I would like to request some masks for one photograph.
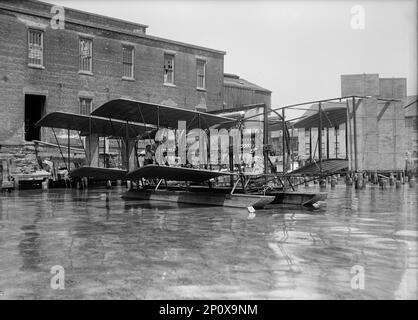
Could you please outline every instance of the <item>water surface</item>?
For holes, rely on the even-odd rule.
[[[48,193],[37,190],[18,191],[0,196],[0,299],[247,299],[376,299],[417,298],[417,242],[417,201],[418,189],[404,186],[400,189],[381,190],[370,186],[360,192],[339,184],[334,190],[328,189],[327,208],[319,211],[293,210],[258,210],[251,220],[246,210],[216,207],[192,206],[124,200],[119,197],[125,189],[98,189],[85,191],[52,189]],[[65,290],[52,290],[50,268],[55,265],[61,265],[65,271]],[[364,290],[352,285],[353,265],[364,269]]]

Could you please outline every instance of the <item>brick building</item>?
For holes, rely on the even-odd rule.
[[[2,100],[0,123],[0,157],[14,156],[18,163],[34,148],[33,140],[54,142],[50,129],[34,127],[36,123],[44,114],[55,111],[62,111],[87,114],[96,107],[109,100],[121,97],[202,111],[212,111],[223,107],[223,69],[225,52],[151,36],[146,33],[147,26],[66,8],[58,8],[46,3],[30,0],[11,1],[3,0],[0,4],[0,89]],[[65,139],[67,132],[57,132],[58,138]],[[26,162],[34,161],[26,156]]]

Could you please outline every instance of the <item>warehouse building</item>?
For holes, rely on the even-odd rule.
[[[45,114],[56,111],[87,114],[107,101],[118,98],[126,98],[208,112],[224,108],[224,56],[226,52],[147,35],[147,26],[71,9],[58,7],[42,2],[30,0],[0,1],[0,74],[2,102],[0,121],[0,159],[13,159],[15,171],[33,171],[39,163],[39,157],[53,153],[59,158],[58,150],[43,144],[39,147],[38,141],[53,143],[67,140],[67,130],[58,130],[53,134],[50,129],[36,127],[35,123]],[[74,132],[71,136],[71,145],[81,146]],[[72,150],[71,156],[84,157],[79,150]],[[229,81],[225,81],[229,89]]]
[[[53,27],[52,5],[35,1],[1,1],[0,6],[0,37],[2,44],[0,51],[0,67],[2,86],[2,95],[6,116],[0,119],[0,136],[2,141],[18,143],[47,138],[42,136],[43,132],[33,124],[45,113],[58,110],[62,111],[88,113],[96,107],[111,99],[122,97],[193,109],[212,110],[222,106],[223,98],[223,60],[225,52],[196,46],[146,35],[147,26],[118,20],[65,8],[65,23],[63,28]]]
[[[259,104],[265,104],[269,109],[271,106],[271,91],[260,86],[250,82],[244,79],[237,75],[233,74],[225,73],[224,76],[224,101],[223,108],[228,111],[235,110],[245,110],[245,108],[250,109],[252,105]]]
[[[121,20],[67,8],[57,7],[47,3],[32,0],[0,1],[0,74],[2,102],[0,121],[0,159],[13,159],[15,171],[32,171],[41,165],[40,158],[52,155],[56,158],[60,158],[57,148],[39,142],[55,143],[59,142],[66,143],[68,135],[67,130],[57,130],[53,133],[49,128],[39,128],[34,125],[44,115],[54,111],[87,114],[107,101],[119,98],[124,98],[208,112],[259,102],[270,104],[271,92],[233,75],[224,75],[224,51],[217,50],[148,35],[146,25]],[[77,133],[71,133],[71,145],[76,148],[81,146]],[[71,149],[71,157],[84,158],[82,149]]]

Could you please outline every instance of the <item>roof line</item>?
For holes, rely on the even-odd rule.
[[[111,19],[115,21],[117,21],[143,27],[144,28],[148,28],[149,26],[147,25],[131,21],[125,20],[119,18],[115,18],[100,14],[94,13],[89,12],[64,6],[64,8],[72,11],[84,14],[87,14],[102,18]],[[39,3],[47,5],[56,6],[58,5],[56,5],[48,2],[36,0],[37,1],[29,0],[34,3]]]
[[[230,83],[225,83],[224,81],[224,87],[239,88],[250,89],[254,91],[264,92],[268,93],[272,93],[273,92],[269,90],[258,86],[258,85],[253,84],[249,85],[242,84],[242,85],[229,82]],[[253,88],[250,86],[256,86],[259,88]]]
[[[182,42],[158,37],[145,34],[141,34],[118,28],[110,27],[70,18],[66,18],[65,22],[88,27],[98,29],[115,32],[141,38],[168,43],[176,45],[214,53],[224,55],[227,53],[224,51],[218,50],[195,45]],[[11,7],[7,5],[0,3],[0,9],[16,12],[33,16],[51,19],[52,15],[37,11],[37,12],[28,10],[26,9]],[[101,16],[108,19],[113,20],[121,21],[134,24],[134,23],[127,21],[105,16]],[[84,13],[93,15],[100,16],[89,12],[77,11]],[[142,27],[149,27],[141,24],[135,24]],[[40,2],[46,4],[53,6],[49,3]],[[65,9],[74,10],[70,8],[64,7]]]

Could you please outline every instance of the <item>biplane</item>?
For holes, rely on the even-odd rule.
[[[282,187],[265,186],[266,180],[281,180],[276,174],[242,172],[241,168],[231,162],[227,170],[215,169],[210,165],[192,167],[183,165],[171,166],[153,164],[144,166],[139,166],[137,145],[138,141],[154,139],[156,131],[162,128],[176,129],[180,120],[187,124],[186,130],[197,128],[204,130],[212,128],[241,128],[241,123],[237,124],[237,120],[229,117],[175,107],[125,99],[115,99],[107,102],[88,115],[73,114],[61,112],[54,112],[46,115],[36,124],[40,126],[78,131],[80,135],[84,136],[87,165],[71,170],[70,174],[72,178],[86,177],[101,180],[124,180],[132,182],[129,190],[122,197],[126,199],[153,200],[216,206],[222,206],[244,208],[270,208],[285,204],[309,206],[325,199],[326,195],[322,193],[304,193],[286,190]],[[121,140],[120,146],[124,160],[120,168],[98,167],[97,136]],[[219,184],[219,179],[225,183]]]

